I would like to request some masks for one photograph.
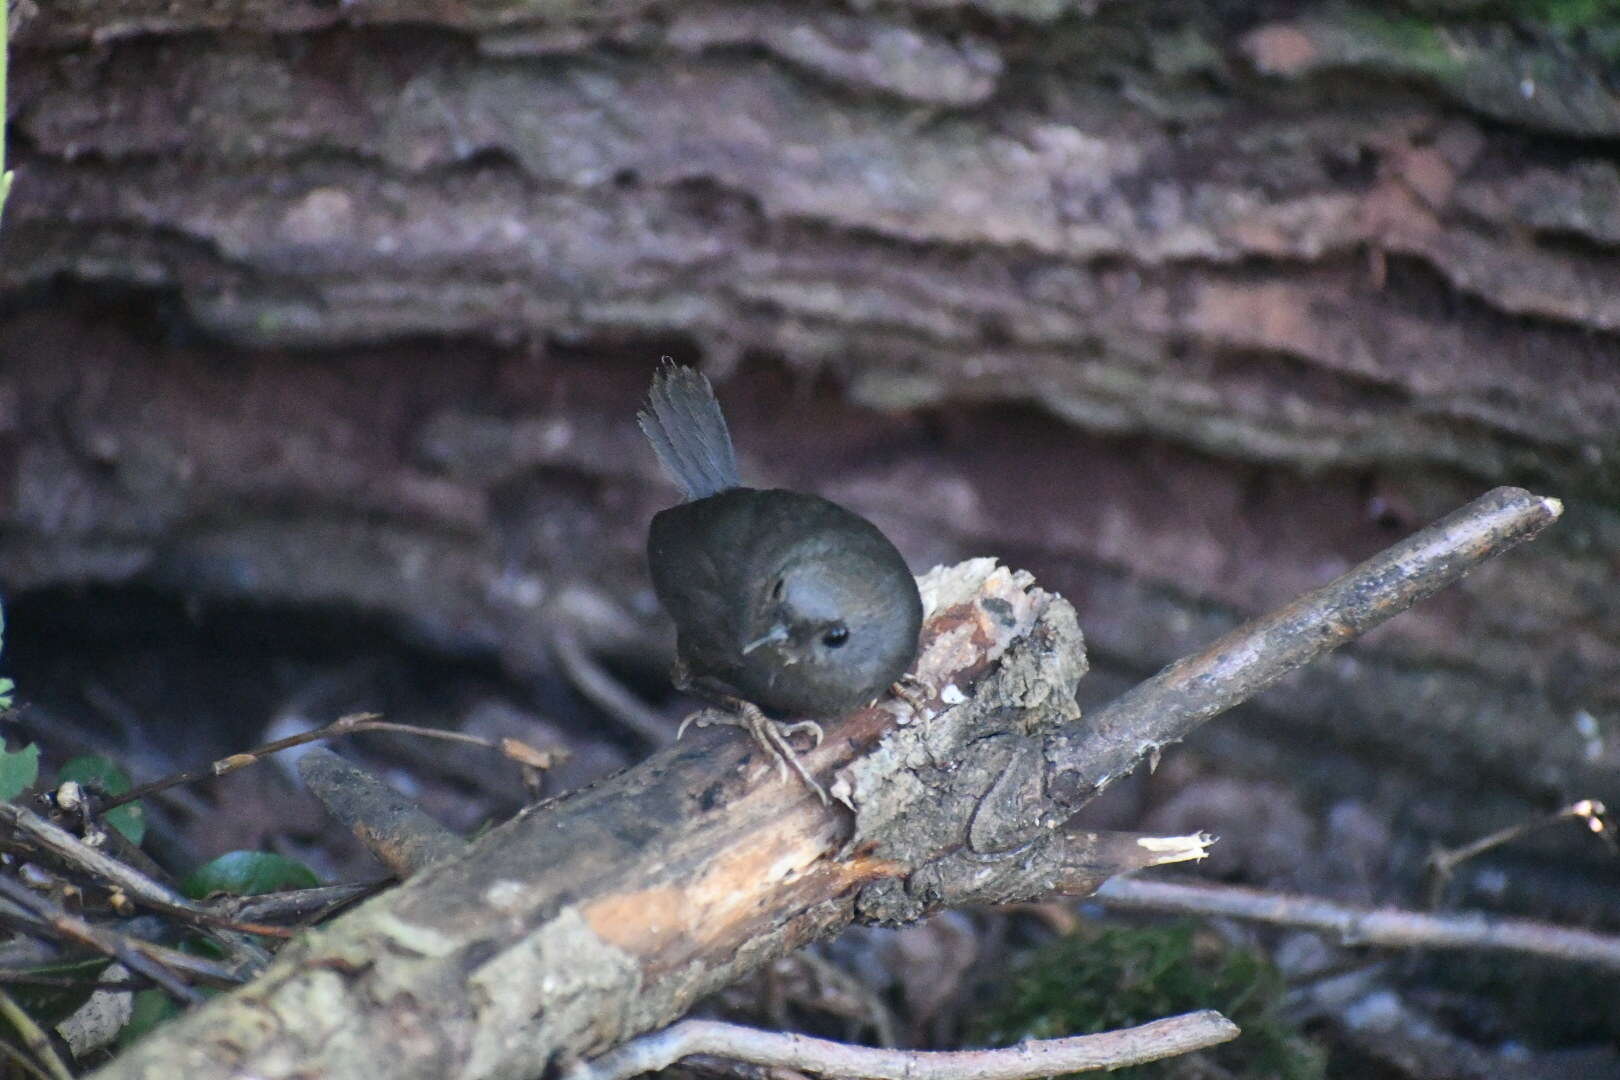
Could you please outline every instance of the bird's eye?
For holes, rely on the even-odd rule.
[[[840,625],[828,629],[822,636],[822,643],[829,648],[838,648],[845,644],[849,637],[849,630],[845,627]]]

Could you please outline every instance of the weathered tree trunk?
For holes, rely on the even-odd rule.
[[[659,352],[697,355],[718,374],[750,480],[820,489],[875,517],[918,567],[992,551],[1072,598],[1110,689],[1304,589],[1496,481],[1531,481],[1568,501],[1566,527],[1320,668],[1299,675],[1199,744],[1214,759],[1330,801],[1356,798],[1424,840],[1470,837],[1574,795],[1620,799],[1620,176],[1610,27],[1510,26],[1446,3],[1434,22],[1312,4],[1280,21],[1243,6],[983,2],[874,8],[735,3],[530,8],[385,2],[348,6],[87,0],[43,5],[23,23],[13,73],[15,188],[0,239],[0,575],[9,593],[82,582],[135,583],[177,593],[356,607],[452,649],[490,649],[521,674],[544,670],[551,601],[576,585],[648,612],[639,545],[647,517],[668,498],[629,418]],[[1620,919],[1591,894],[1582,849],[1549,844],[1520,906],[1550,917]]]

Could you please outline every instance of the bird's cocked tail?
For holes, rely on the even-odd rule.
[[[636,419],[668,475],[691,501],[741,485],[733,448],[722,410],[706,377],[694,369],[676,364],[666,357],[653,378],[646,408],[639,412]]]

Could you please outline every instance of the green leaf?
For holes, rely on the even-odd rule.
[[[127,1047],[163,1023],[182,1012],[182,1006],[161,989],[150,988],[137,991],[133,994],[131,1016],[117,1036],[119,1047]]]
[[[0,677],[0,710],[10,709],[13,704],[13,692],[15,688],[14,682],[9,678]]]
[[[10,801],[34,784],[38,777],[39,769],[39,750],[37,745],[30,744],[17,751],[0,748],[0,801]]]
[[[181,890],[190,898],[200,900],[219,894],[246,896],[285,890],[317,887],[319,882],[315,874],[300,862],[272,853],[239,850],[224,854],[195,870],[181,882]]]
[[[74,758],[63,764],[58,773],[58,783],[74,781],[110,796],[126,794],[132,786],[130,778],[118,765],[109,759],[98,755],[88,755]],[[106,814],[106,821],[134,844],[139,845],[143,839],[146,827],[143,807],[137,802],[115,808]]]

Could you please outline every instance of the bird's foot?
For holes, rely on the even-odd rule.
[[[768,717],[754,704],[738,699],[731,699],[720,709],[701,710],[686,717],[678,728],[676,738],[680,738],[689,726],[704,727],[718,725],[736,726],[747,730],[775,761],[783,781],[790,779],[790,769],[826,804],[829,800],[827,792],[810,774],[789,740],[795,735],[808,732],[813,738],[812,748],[819,746],[825,734],[819,723],[809,720],[791,722],[777,721]]]
[[[936,696],[936,690],[913,673],[906,672],[890,687],[888,692],[906,703],[917,717],[925,717],[928,699]]]

